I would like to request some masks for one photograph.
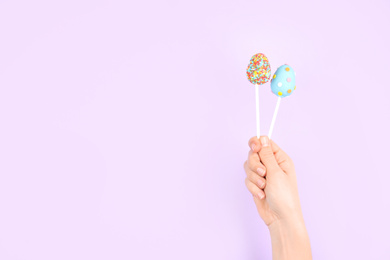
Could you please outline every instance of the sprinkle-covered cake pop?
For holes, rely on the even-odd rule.
[[[260,53],[253,55],[248,66],[247,71],[247,76],[249,81],[254,84],[260,85],[265,83],[269,81],[271,73],[271,70],[270,65],[268,59],[264,54]]]
[[[295,73],[293,69],[288,65],[286,64],[279,67],[274,74],[271,81],[271,89],[273,93],[279,97],[285,97],[291,95],[292,93],[296,88],[295,81]]]

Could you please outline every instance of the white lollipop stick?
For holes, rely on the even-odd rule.
[[[256,104],[256,117],[257,133],[257,138],[260,138],[260,124],[259,107],[259,85],[257,84],[255,84],[255,88]]]
[[[278,97],[277,103],[276,106],[272,120],[270,127],[268,136],[269,138],[270,140],[271,138],[271,137],[273,130],[276,119],[278,112],[280,104],[281,98],[282,97]]]

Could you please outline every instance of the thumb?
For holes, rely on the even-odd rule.
[[[261,161],[265,166],[267,168],[267,172],[272,172],[275,170],[280,169],[273,152],[268,136],[261,136],[260,140],[262,145],[262,147],[259,153],[259,154]]]
[[[271,146],[276,160],[280,168],[286,173],[290,172],[291,168],[294,168],[293,163],[291,159],[286,152],[285,152],[272,140],[270,140]]]

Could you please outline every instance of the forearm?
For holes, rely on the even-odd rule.
[[[309,237],[302,217],[299,216],[292,219],[282,221],[278,220],[273,223],[269,226],[270,236],[271,234],[272,250],[273,260],[311,260],[312,258]]]

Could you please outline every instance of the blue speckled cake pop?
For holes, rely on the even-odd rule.
[[[291,95],[294,90],[296,89],[295,80],[295,73],[293,69],[288,65],[286,64],[279,67],[274,74],[271,80],[271,89],[273,93],[279,97],[285,97]]]

